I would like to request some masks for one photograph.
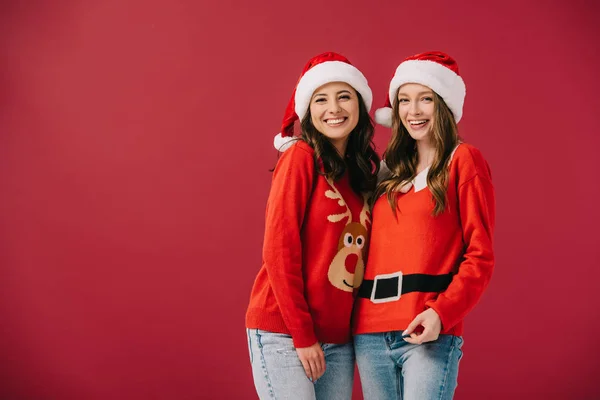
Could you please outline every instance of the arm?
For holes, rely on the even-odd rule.
[[[495,196],[487,163],[482,159],[475,161],[476,174],[458,187],[458,200],[465,252],[464,257],[449,287],[434,300],[428,301],[426,305],[436,311],[440,318],[444,329],[450,329],[466,316],[479,301],[490,280],[494,266],[493,237],[493,231],[495,223]]]
[[[309,347],[317,342],[311,314],[304,295],[304,284],[302,262],[302,252],[301,231],[307,206],[311,196],[315,175],[313,157],[308,151],[298,146],[294,146],[283,153],[275,169],[267,206],[265,232],[263,251],[263,258],[271,286],[284,321],[293,338],[294,346],[298,348]]]

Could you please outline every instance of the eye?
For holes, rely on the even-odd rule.
[[[344,243],[345,247],[350,247],[353,243],[354,239],[351,233],[346,233],[344,237]]]
[[[424,97],[422,100],[426,102],[430,102],[433,101],[433,98],[431,97]]]
[[[350,95],[346,94],[342,95],[338,98],[341,100],[349,100],[351,98]]]
[[[399,103],[407,103],[408,101],[408,99],[402,98],[403,99],[399,99]]]
[[[356,244],[359,249],[362,249],[364,246],[365,242],[365,238],[361,235],[359,235],[356,239]]]
[[[323,97],[322,97],[315,99],[315,103],[319,103],[321,104],[325,102],[327,100]]]

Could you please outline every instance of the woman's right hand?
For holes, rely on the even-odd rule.
[[[313,383],[324,374],[326,366],[325,365],[324,353],[319,343],[318,342],[309,347],[301,348],[296,348],[296,351],[301,362],[305,370],[307,376]]]

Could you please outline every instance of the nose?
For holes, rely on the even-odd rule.
[[[330,102],[330,106],[329,111],[334,114],[338,113],[341,111],[341,107],[338,101],[336,100],[334,100]]]
[[[411,106],[411,110],[410,110],[413,115],[418,115],[421,113],[420,110],[419,102],[418,101],[414,101]]]
[[[352,274],[354,274],[358,260],[358,255],[356,254],[350,254],[346,256],[345,263],[345,267],[348,272]]]

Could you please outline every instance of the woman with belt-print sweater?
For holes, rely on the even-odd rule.
[[[457,384],[458,366],[462,353],[463,319],[476,305],[489,282],[494,267],[493,234],[495,214],[495,197],[489,167],[481,152],[471,145],[460,142],[456,125],[462,117],[465,88],[455,60],[442,52],[429,52],[410,57],[399,65],[390,84],[386,108],[376,111],[376,121],[392,128],[392,138],[384,154],[385,166],[380,174],[383,179],[376,190],[372,216],[373,220],[369,258],[355,308],[354,319],[355,349],[365,400],[404,399],[452,399]]]

